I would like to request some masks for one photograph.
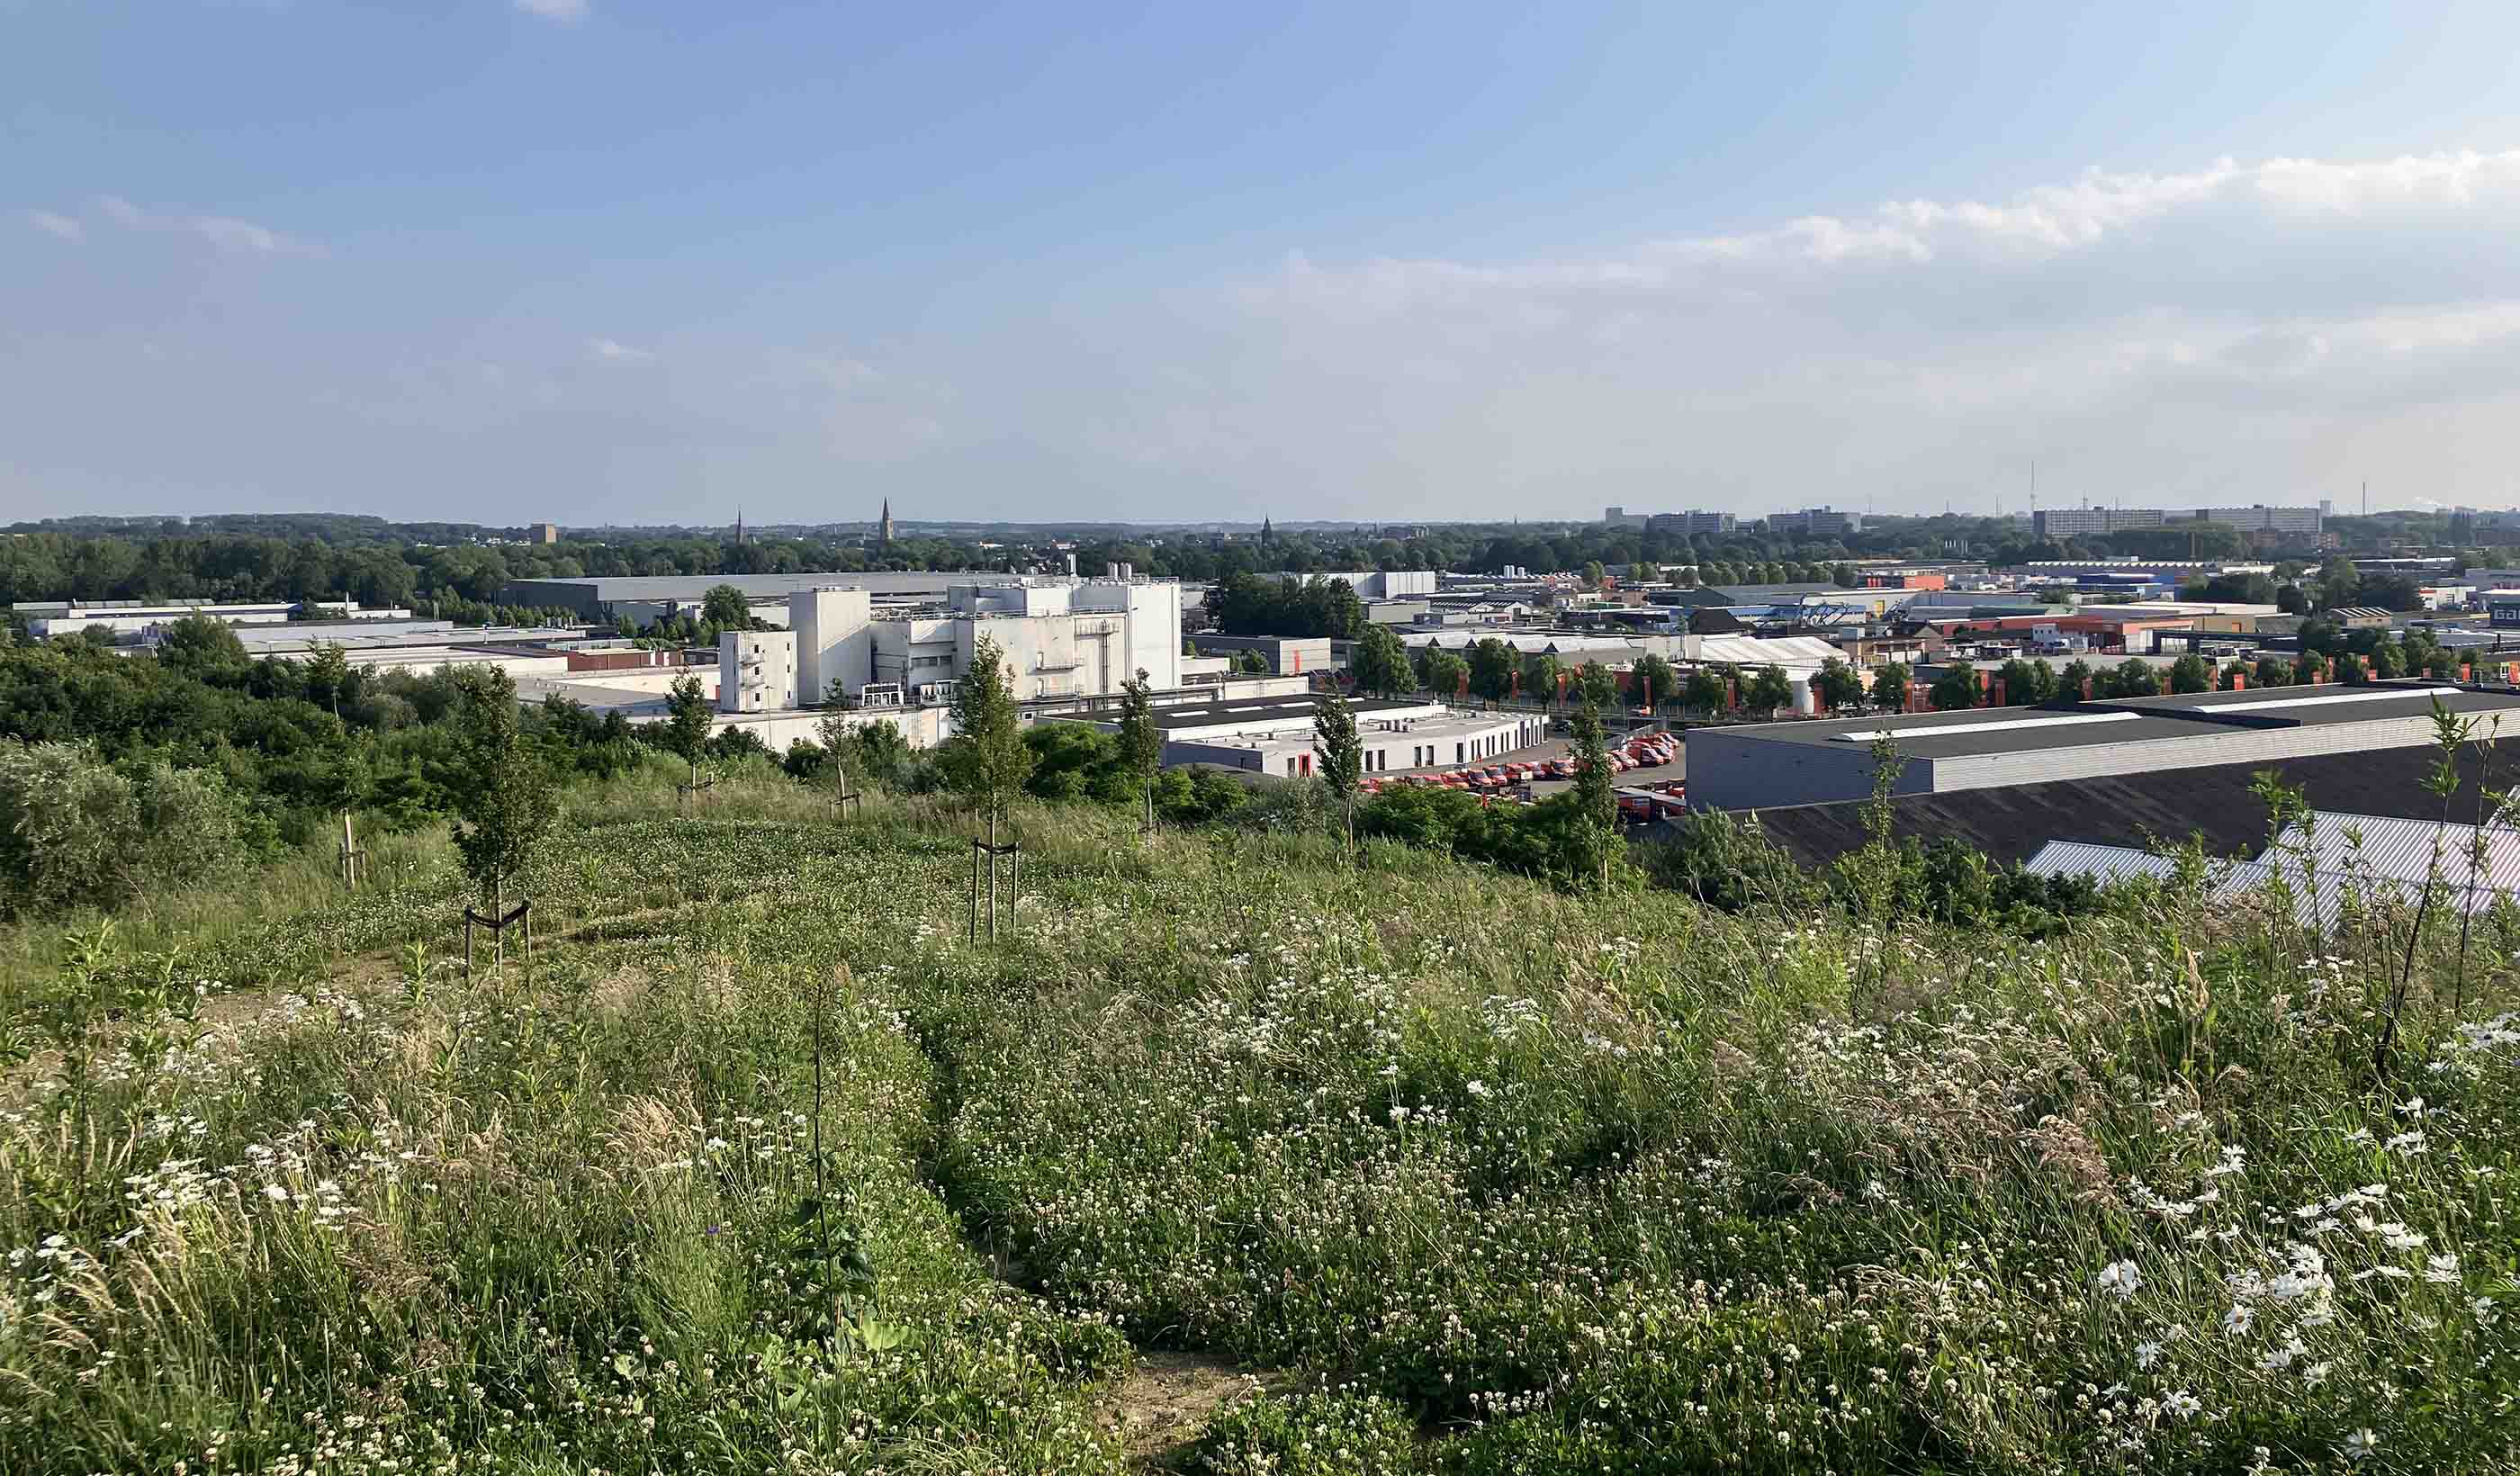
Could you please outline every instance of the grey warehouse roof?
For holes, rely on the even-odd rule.
[[[1316,705],[1310,696],[1183,704],[1155,707],[1150,716],[1159,731],[1194,730],[1230,724],[1285,723],[1311,722]],[[1430,706],[1424,700],[1350,699],[1350,712],[1361,719],[1400,710],[1422,712]]]
[[[1015,583],[1019,575],[955,572],[858,571],[788,574],[737,574],[523,578],[509,581],[508,589],[523,592],[545,590],[582,594],[602,602],[698,599],[711,588],[730,585],[749,597],[764,598],[822,588],[862,588],[878,593],[941,592],[956,585]]]
[[[2428,714],[2436,697],[2454,714],[2484,718],[2508,713],[2520,737],[2520,693],[2416,686],[2319,686],[2099,701],[2059,708],[1980,708],[1958,712],[1815,721],[1794,721],[1721,730],[1729,738],[1833,748],[1867,745],[1881,734],[1895,738],[1904,756],[1927,758],[2046,750],[2199,737],[2227,728],[2293,728],[2417,718]]]

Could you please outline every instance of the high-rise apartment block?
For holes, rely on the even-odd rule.
[[[2120,531],[2160,527],[2182,521],[2209,521],[2229,525],[2243,532],[2260,537],[2317,539],[2323,531],[2324,516],[2331,515],[2332,504],[2325,501],[2311,507],[2289,506],[2208,507],[2180,510],[2106,508],[2042,509],[2032,514],[2033,536],[2048,540],[2103,536]]]
[[[1729,513],[1689,511],[1686,512],[1653,514],[1642,520],[1648,530],[1684,536],[1705,535],[1718,536],[1732,533],[1736,525],[1735,515]]]
[[[1861,515],[1824,507],[1773,514],[1767,519],[1770,532],[1796,535],[1814,539],[1840,538],[1861,530]]]

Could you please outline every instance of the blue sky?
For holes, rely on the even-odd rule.
[[[883,497],[926,516],[1596,516],[1601,504],[2019,508],[2034,457],[2049,500],[2347,500],[2508,505],[2520,351],[2520,18],[2505,6],[2265,6],[1769,5],[879,6],[629,0],[0,0],[0,515],[314,508],[513,522],[859,518]]]

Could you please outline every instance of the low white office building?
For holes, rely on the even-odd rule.
[[[232,626],[281,626],[306,615],[344,621],[369,620],[410,620],[411,610],[363,607],[357,602],[345,599],[225,604],[120,601],[85,602],[18,602],[12,611],[25,619],[29,633],[36,639],[51,639],[102,629],[118,640],[145,639],[179,620],[197,614],[210,617]]]
[[[1548,720],[1540,714],[1459,710],[1437,702],[1408,699],[1360,699],[1349,702],[1363,744],[1366,774],[1453,768],[1481,763],[1546,740]],[[1282,777],[1303,777],[1319,771],[1314,746],[1314,701],[1308,695],[1185,703],[1156,708],[1153,719],[1164,739],[1163,764],[1211,763]]]

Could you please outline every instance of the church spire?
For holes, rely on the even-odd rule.
[[[888,495],[882,503],[878,534],[879,544],[885,546],[892,544],[895,536],[894,522],[889,510]]]
[[[734,542],[741,547],[745,541],[745,536],[740,504],[734,525]]]

